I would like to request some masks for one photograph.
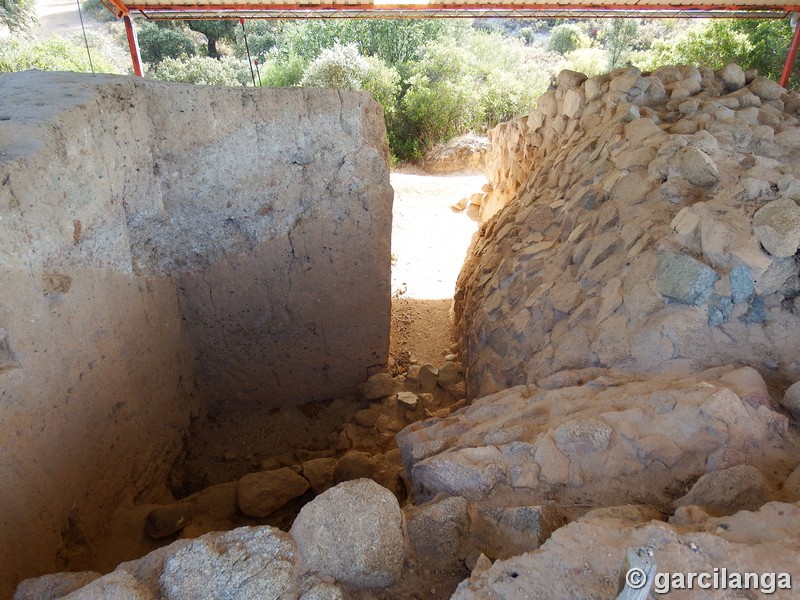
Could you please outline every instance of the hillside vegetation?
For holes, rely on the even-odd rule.
[[[236,21],[138,22],[138,36],[147,76],[162,80],[211,85],[311,86],[369,90],[383,106],[392,154],[396,160],[415,160],[431,147],[465,132],[481,132],[513,117],[530,112],[561,69],[573,69],[591,76],[630,64],[648,72],[665,63],[720,68],[731,61],[777,80],[793,34],[789,20],[657,20],[623,19],[581,20],[522,20],[500,19],[452,20],[318,20],[249,21],[243,26]],[[30,69],[89,71],[82,40],[40,41],[32,47],[24,40],[25,20],[18,9],[12,17],[4,17],[12,29],[11,43],[0,44],[0,72]],[[94,18],[106,20],[111,16],[98,0],[84,0],[84,11]],[[114,73],[113,63],[104,57],[101,48],[92,48],[95,70]],[[127,43],[118,23],[108,23],[121,47]],[[791,83],[800,82],[800,68],[796,68]]]

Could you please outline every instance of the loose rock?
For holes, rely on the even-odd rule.
[[[364,399],[369,401],[376,400],[391,395],[394,391],[394,382],[391,376],[387,373],[377,373],[369,378],[365,383],[363,393]]]
[[[148,535],[154,539],[161,539],[174,534],[181,530],[189,521],[189,515],[187,509],[181,505],[176,505],[172,506],[160,507],[151,511],[147,516],[145,529]]]
[[[277,470],[252,473],[245,476],[239,481],[237,493],[238,505],[243,514],[255,517],[264,517],[268,516],[291,500],[303,494],[310,489],[311,485],[308,480],[297,474],[292,468],[283,468]]]
[[[358,588],[384,587],[393,583],[400,576],[405,555],[402,528],[402,515],[395,496],[373,481],[362,479],[340,484],[319,496],[303,508],[292,526],[291,533],[297,542],[300,557],[307,568],[327,574],[339,581]]]

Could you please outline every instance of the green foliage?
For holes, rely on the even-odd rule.
[[[182,31],[163,27],[153,24],[145,24],[139,28],[138,35],[141,57],[143,61],[152,65],[156,65],[167,58],[176,58],[194,56],[196,53],[194,44],[190,37]]]
[[[590,46],[590,40],[576,24],[567,23],[558,26],[552,29],[550,35],[547,48],[549,51],[558,53],[563,55],[579,48]]]
[[[609,69],[610,57],[608,52],[603,48],[581,48],[565,54],[566,63],[564,68],[583,73],[590,77],[606,73]]]
[[[477,91],[463,80],[458,81],[442,80],[433,82],[420,75],[412,76],[410,87],[403,100],[402,108],[404,116],[413,127],[414,137],[424,149],[473,129],[477,129],[480,125],[479,102],[480,98]]]
[[[637,65],[649,70],[665,64],[681,64],[710,67],[714,70],[732,62],[746,67],[754,48],[746,34],[736,31],[727,20],[714,19],[707,21],[701,21],[681,31],[673,39],[654,41],[650,54],[637,58]]]
[[[305,60],[295,55],[285,54],[275,51],[267,52],[266,58],[259,59],[259,69],[261,85],[267,87],[286,87],[298,85],[302,79],[307,64]]]
[[[367,57],[367,61],[369,68],[363,80],[362,85],[364,89],[372,93],[373,97],[381,104],[387,117],[394,113],[400,88],[400,76],[397,70],[376,57]]]
[[[752,68],[757,69],[760,75],[764,75],[776,80],[780,79],[791,42],[793,31],[789,19],[773,20],[742,20],[732,21],[731,29],[748,37],[752,50],[746,63],[739,65],[746,69]],[[796,62],[791,81],[795,87],[800,85],[800,63]]]
[[[81,7],[85,15],[89,15],[98,20],[104,22],[109,22],[116,21],[116,17],[112,13],[100,0],[81,0]]]
[[[369,65],[365,58],[361,55],[355,45],[345,45],[335,44],[332,48],[326,49],[309,65],[304,74],[301,84],[305,86],[322,87],[354,90],[361,89],[364,77],[369,69]]]
[[[268,19],[247,21],[245,25],[247,34],[247,45],[253,58],[258,59],[260,63],[266,61],[270,55],[281,51],[286,36],[287,22]],[[237,26],[235,33],[235,54],[241,58],[246,58],[246,50],[242,28]]]
[[[396,70],[374,57],[363,57],[354,44],[346,45],[335,44],[332,48],[324,50],[307,68],[301,81],[302,85],[309,86],[356,90],[364,89],[370,91],[378,102],[383,106],[386,115],[393,113],[399,88],[400,77]]]
[[[200,33],[206,36],[207,40],[207,52],[209,57],[217,59],[221,57],[217,44],[221,41],[235,41],[238,22],[231,20],[189,20],[185,22],[189,29]]]
[[[608,55],[608,69],[612,70],[625,64],[625,58],[628,52],[633,49],[637,41],[639,29],[638,22],[634,19],[613,18],[605,20],[601,29],[599,36]]]
[[[26,31],[32,23],[36,21],[35,10],[35,0],[0,0],[0,25],[4,25],[12,32]]]
[[[522,39],[526,45],[531,45],[535,43],[535,37],[538,31],[534,26],[521,28],[517,33],[518,37]]]
[[[535,104],[535,100],[546,88],[560,61],[558,57],[537,47],[526,47],[520,40],[504,38],[499,34],[475,31],[465,40],[443,38],[426,45],[421,60],[412,66],[407,89],[400,104],[398,117],[390,124],[390,148],[401,158],[412,158],[404,154],[410,148],[416,152],[423,151],[454,136],[473,130],[482,130],[517,115],[530,111]],[[416,146],[409,145],[409,138],[418,141]]]
[[[82,38],[67,39],[58,37],[54,37],[36,41],[14,37],[3,39],[3,44],[0,44],[0,72],[20,71],[32,69],[37,69],[45,71],[60,71],[91,72],[90,65],[85,47]],[[92,54],[92,59],[95,72],[116,73],[117,71],[107,56],[96,47],[92,48],[90,38],[90,47]]]
[[[248,41],[252,55],[260,54],[274,48],[302,58],[309,62],[318,57],[323,50],[331,48],[335,45],[355,45],[362,56],[375,56],[391,66],[399,68],[418,58],[422,49],[427,42],[446,36],[465,36],[469,31],[469,25],[459,20],[435,19],[400,19],[396,20],[370,19],[291,20],[278,24],[248,24]],[[239,52],[243,52],[243,42],[239,42]]]
[[[248,66],[237,59],[229,57],[220,59],[198,56],[184,59],[166,58],[158,65],[158,69],[154,72],[148,73],[155,78],[166,81],[208,85],[239,86],[245,85],[251,78]]]

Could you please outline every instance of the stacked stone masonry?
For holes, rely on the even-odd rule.
[[[639,373],[662,372],[688,373],[731,362],[753,366],[769,379],[790,383],[800,378],[797,338],[800,333],[800,282],[797,252],[800,241],[800,130],[798,118],[800,95],[732,64],[719,72],[693,67],[663,67],[646,76],[633,67],[591,78],[565,70],[530,115],[492,129],[486,167],[491,186],[482,203],[484,221],[458,282],[455,307],[463,342],[469,397],[480,397],[513,385],[530,384],[565,369],[616,368]]]

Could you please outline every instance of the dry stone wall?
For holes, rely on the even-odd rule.
[[[732,64],[719,72],[691,67],[663,67],[648,76],[631,67],[593,78],[565,70],[530,115],[492,130],[486,170],[494,184],[482,204],[485,219],[457,285],[455,310],[462,334],[469,396],[482,396],[513,385],[529,384],[562,370],[609,366],[636,372],[688,372],[729,362],[752,365],[769,379],[792,382],[800,378],[796,339],[800,331],[798,259],[800,180],[800,96]]]
[[[0,399],[3,426],[0,435],[0,595],[6,598],[20,577],[90,560],[86,548],[98,540],[104,521],[125,496],[140,492],[140,502],[157,496],[146,491],[166,476],[190,424],[209,404],[213,410],[257,405],[275,406],[353,391],[372,365],[384,363],[388,353],[391,202],[384,126],[379,106],[366,94],[320,90],[250,90],[169,85],[133,78],[28,72],[0,75]]]

